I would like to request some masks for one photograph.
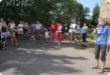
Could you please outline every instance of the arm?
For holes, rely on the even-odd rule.
[[[97,28],[95,28],[92,33],[92,34],[96,34]]]
[[[0,24],[0,33],[2,28]]]
[[[110,33],[108,37],[109,42],[110,44]]]
[[[108,38],[108,44],[110,47],[110,28],[109,26],[108,35],[109,33]]]

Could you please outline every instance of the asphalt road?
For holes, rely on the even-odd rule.
[[[19,42],[18,46],[13,46],[9,44],[7,48],[8,49],[4,51],[0,51],[0,72],[4,75],[99,75],[98,72],[98,70],[93,70],[89,68],[91,67],[89,66],[94,65],[94,55],[93,51],[89,51],[89,49],[87,48],[81,47],[73,43],[63,42],[62,46],[59,46],[56,44],[47,43],[42,41],[33,41],[27,40],[29,41],[25,41]],[[108,57],[107,62],[105,69],[105,73],[101,75],[107,75],[107,74],[110,70],[110,62]]]

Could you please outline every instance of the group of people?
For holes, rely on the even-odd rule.
[[[86,46],[86,39],[88,28],[87,24],[85,23],[83,23],[82,27],[80,23],[81,22],[72,22],[69,26],[65,25],[65,26],[60,23],[62,22],[56,22],[55,20],[51,20],[51,23],[49,27],[47,27],[43,26],[43,25],[40,21],[36,21],[36,22],[30,25],[29,26],[28,22],[20,21],[18,25],[17,26],[13,20],[12,20],[7,24],[5,20],[3,19],[1,19],[0,24],[0,40],[1,38],[0,45],[0,49],[5,49],[5,43],[8,37],[9,39],[10,37],[12,45],[13,44],[16,44],[17,46],[18,40],[18,39],[23,38],[31,37],[29,38],[32,40],[34,40],[44,38],[46,42],[48,42],[55,43],[56,39],[58,41],[58,45],[61,45],[63,37],[62,36],[66,37],[63,39],[70,41],[70,42],[74,41],[76,43]],[[100,51],[101,53],[101,62],[102,60],[101,70],[99,72],[100,74],[104,72],[104,68],[106,61],[106,50],[108,45],[110,45],[110,26],[106,25],[106,23],[105,19],[99,18],[99,22],[98,26],[94,29],[93,34],[97,34],[96,40],[95,51],[95,56],[96,62],[95,66],[90,67],[93,69],[99,69],[99,63]],[[109,40],[109,42],[107,42],[107,40],[108,38]],[[82,42],[79,41],[82,39]],[[109,38],[108,37],[109,35]]]
[[[7,24],[5,20],[3,19],[1,19],[0,22],[0,49],[3,50],[6,48],[6,40],[9,39],[11,40],[11,44],[13,45],[17,45],[18,44],[18,40],[20,39],[27,38],[29,37],[31,40],[35,40],[34,34],[36,33],[38,35],[41,35],[42,28],[42,24],[38,21],[34,24],[29,25],[28,22],[20,21],[18,25],[15,24],[14,20],[12,20]],[[38,37],[40,36],[36,36]]]
[[[75,41],[76,43],[78,39],[80,42],[81,38],[81,33],[82,35],[83,45],[86,45],[86,38],[88,27],[86,23],[85,22],[83,27],[82,25],[82,29],[80,23],[81,22],[72,22],[70,25],[66,26],[65,24],[65,26],[60,23],[62,22],[56,22],[55,20],[51,20],[51,22],[50,26],[46,27],[47,26],[43,26],[43,25],[40,21],[36,21],[36,22],[29,25],[29,23],[28,22],[20,21],[18,25],[15,24],[14,20],[10,20],[10,22],[6,23],[7,22],[3,19],[1,19],[0,22],[0,34],[1,44],[4,44],[0,47],[4,49],[5,47],[5,43],[8,38],[12,39],[11,40],[11,43],[17,45],[18,43],[18,39],[25,38],[29,38],[29,36],[31,40],[37,40],[35,39],[40,40],[42,38],[44,38],[46,42],[50,42],[55,43],[56,39],[57,40],[59,45],[61,45],[62,39],[63,39],[62,36],[65,36],[64,40],[65,39],[71,41],[69,42]]]
[[[69,27],[68,30],[69,31],[65,30],[66,32],[67,33],[65,33],[70,42],[75,41],[73,42],[77,43],[81,45],[85,45],[86,47],[86,39],[88,28],[87,24],[85,23],[84,22],[82,26],[80,23],[81,22],[79,22],[75,21],[77,22],[72,22]],[[64,28],[67,29],[67,27]],[[81,42],[81,40],[82,40],[82,41]]]

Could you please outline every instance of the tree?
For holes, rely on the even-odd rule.
[[[94,8],[92,18],[92,25],[96,26],[98,23],[99,14],[100,10],[100,7],[97,3],[96,6]]]
[[[77,2],[76,0],[3,0],[0,4],[1,7],[0,12],[0,17],[2,17],[6,19],[13,19],[17,21],[22,20],[30,22],[34,22],[35,20],[39,20],[43,23],[45,24],[49,24],[51,19],[54,18],[59,21],[59,20],[63,23],[67,23],[71,21],[73,19],[78,20],[83,22],[85,20],[85,16],[89,13],[89,8],[84,8],[82,4]]]

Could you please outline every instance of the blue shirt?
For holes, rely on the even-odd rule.
[[[81,30],[82,30],[82,33],[87,33],[88,27],[87,26],[83,26]]]
[[[96,31],[97,36],[96,39],[96,44],[98,44],[107,45],[108,35],[110,35],[110,26],[106,25],[105,25],[98,27]]]

